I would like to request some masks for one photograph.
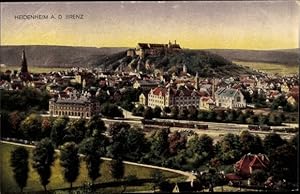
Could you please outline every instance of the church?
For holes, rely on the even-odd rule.
[[[19,77],[21,80],[26,82],[27,81],[32,81],[32,78],[29,72],[28,73],[28,68],[27,61],[25,53],[25,49],[23,49],[22,54],[21,70],[19,74]]]

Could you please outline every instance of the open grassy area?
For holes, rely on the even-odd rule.
[[[34,73],[48,73],[54,71],[60,71],[69,69],[71,68],[59,67],[43,67],[29,66],[28,69],[29,72]],[[0,71],[5,72],[6,70],[10,70],[12,71],[16,70],[20,71],[21,66],[7,66],[3,67],[0,67]]]
[[[0,165],[1,187],[1,192],[18,192],[20,191],[17,185],[14,180],[12,170],[10,166],[10,154],[17,146],[4,143],[0,143],[0,151],[1,161]],[[54,163],[52,170],[52,175],[50,179],[50,182],[47,187],[49,190],[58,189],[69,188],[69,183],[65,182],[62,174],[62,170],[59,164],[59,159],[57,158]],[[25,192],[36,191],[42,191],[43,189],[39,181],[39,177],[36,171],[32,168],[31,164],[32,164],[31,158],[32,154],[32,148],[27,148],[30,153],[30,170],[27,185],[24,189]],[[139,179],[145,178],[149,178],[154,169],[125,164],[125,176],[131,175],[135,175]],[[101,183],[114,181],[110,175],[109,170],[109,161],[104,161],[101,166],[101,176],[94,183]],[[81,160],[80,174],[73,186],[81,186],[85,183],[90,181],[88,177],[85,162]],[[162,171],[165,177],[172,180],[177,179],[186,179],[186,177],[172,172]],[[137,188],[133,187],[134,190],[142,190],[146,187]],[[114,189],[113,187],[109,189]],[[127,189],[131,190],[132,188]]]
[[[263,71],[267,73],[271,73],[273,74],[277,73],[280,75],[298,74],[299,72],[298,66],[296,65],[292,66],[290,65],[288,66],[284,64],[273,63],[255,62],[234,61],[233,61],[234,63],[248,67],[258,70]]]

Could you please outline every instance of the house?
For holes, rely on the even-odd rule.
[[[220,87],[215,93],[215,99],[216,105],[217,107],[228,108],[232,109],[235,108],[245,108],[246,106],[246,101],[241,91],[237,89],[228,88]]]
[[[206,96],[202,96],[200,99],[199,109],[200,108],[202,110],[211,110],[215,107],[215,103],[213,99],[210,97]]]
[[[234,164],[234,169],[236,174],[244,178],[249,178],[253,172],[254,171],[259,169],[262,170],[266,170],[268,167],[270,162],[268,157],[264,154],[253,154],[249,153],[245,155],[244,155],[239,161]]]
[[[145,106],[149,105],[148,104],[148,95],[143,93],[141,93],[139,97],[139,103]]]
[[[90,118],[100,112],[100,104],[94,99],[87,95],[83,95],[79,97],[75,95],[71,95],[70,97],[62,98],[64,97],[60,96],[57,98],[53,98],[49,100],[49,111],[50,115],[55,117],[60,116],[76,116],[84,118]]]
[[[136,80],[134,84],[133,83],[133,88],[137,89],[140,88],[144,89],[145,90],[149,90],[156,87],[160,84],[160,81],[156,80]]]
[[[286,84],[288,83],[285,83],[281,85],[281,92],[284,93],[288,93],[289,91],[290,90],[288,85]]]
[[[290,105],[294,106],[297,105],[298,101],[298,98],[293,97],[295,96],[290,95],[287,99],[287,101]]]
[[[181,107],[186,107],[191,106],[198,107],[200,98],[201,97],[199,92],[194,89],[192,89],[185,85],[186,86],[181,86],[177,89],[169,85],[168,87],[162,87],[162,86],[151,89],[149,93],[148,94],[148,106],[153,108],[157,106],[161,107],[162,109],[165,107],[170,107],[174,106]]]
[[[172,193],[185,193],[198,192],[202,190],[203,190],[203,189],[202,185],[198,182],[190,181],[192,182],[184,182],[176,183],[174,189],[173,187]]]

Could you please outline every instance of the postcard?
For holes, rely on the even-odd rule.
[[[108,1],[22,2],[1,2],[0,46],[0,113],[1,117],[0,138],[0,193],[149,193],[234,192],[247,191],[258,192],[299,191],[299,118],[300,0],[267,1]]]

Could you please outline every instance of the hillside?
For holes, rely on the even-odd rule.
[[[300,50],[299,48],[297,49],[293,49],[271,50],[266,51],[262,50],[261,51],[255,50],[246,50],[224,49],[208,49],[207,51],[220,55],[228,59],[235,61],[257,62],[264,62],[282,64],[290,66],[297,66],[300,62]]]
[[[103,59],[94,64],[99,67],[106,68],[112,70],[129,70],[133,71],[139,68],[139,70],[149,72],[149,73],[163,70],[165,72],[167,71],[171,73],[175,72],[175,73],[179,74],[182,70],[183,64],[187,65],[188,73],[195,75],[197,71],[201,77],[208,77],[212,76],[221,77],[234,76],[242,74],[253,74],[256,73],[247,68],[242,67],[235,64],[221,56],[207,51],[182,50],[182,51],[166,55],[147,56],[143,59],[141,59],[137,56],[134,57],[126,56],[126,52],[122,52],[109,56],[103,60]]]
[[[126,53],[127,48],[106,48],[84,47],[54,46],[2,46],[0,49],[1,58],[0,59],[0,64],[11,65],[20,65],[22,49],[25,49],[28,63],[29,66],[50,67],[72,67],[76,66],[83,67],[100,67],[109,70],[127,70],[132,71],[136,70],[138,66],[140,70],[150,73],[163,70],[164,72],[168,71],[172,73],[175,72],[179,74],[184,64],[187,66],[188,72],[194,75],[198,72],[200,76],[204,77],[217,76],[233,76],[248,73],[255,73],[249,69],[234,64],[226,58],[208,51],[202,50],[191,50],[187,49],[179,52],[166,55],[148,56],[142,60],[138,56],[132,57],[127,56]]]
[[[21,54],[23,49],[25,49],[28,63],[29,66],[54,67],[71,67],[76,66],[85,67],[95,63],[99,60],[103,59],[108,55],[122,51],[126,50],[127,48],[117,48],[112,47],[110,48],[82,47],[60,46],[0,46],[0,53],[1,57],[0,60],[0,64],[11,65],[20,65],[21,59]]]

